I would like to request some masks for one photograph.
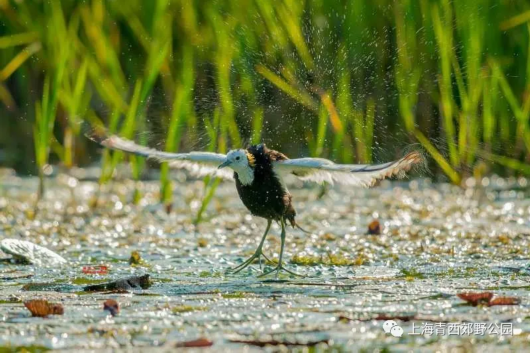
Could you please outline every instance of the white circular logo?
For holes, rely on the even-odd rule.
[[[395,321],[391,320],[386,320],[383,325],[383,330],[384,328],[385,333],[390,333],[392,328],[392,327],[397,326],[397,323]]]
[[[392,327],[390,331],[391,335],[395,337],[401,337],[403,334],[403,329],[399,326],[395,325],[397,326]]]
[[[392,320],[388,320],[384,322],[383,327],[385,333],[389,333],[393,336],[396,337],[400,337],[402,336],[404,331],[403,330],[400,326],[398,326],[396,322]]]

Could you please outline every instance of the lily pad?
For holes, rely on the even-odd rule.
[[[68,262],[63,257],[48,249],[28,241],[13,239],[5,239],[0,242],[0,249],[4,252],[11,255],[16,259],[22,262],[42,266],[55,266],[65,264]]]

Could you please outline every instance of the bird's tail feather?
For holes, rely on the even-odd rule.
[[[304,229],[299,225],[297,223],[295,220],[294,215],[293,217],[289,217],[288,219],[290,223],[293,228],[296,228],[307,234],[311,234],[312,233]]]
[[[294,227],[298,228],[298,229],[307,234],[311,234],[312,233],[304,229],[295,222]]]

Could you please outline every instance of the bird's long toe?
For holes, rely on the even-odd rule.
[[[260,266],[260,270],[261,268],[261,257],[263,257],[268,261],[270,262],[269,258],[260,251],[256,251],[252,256],[239,265],[235,267],[228,270],[229,273],[235,274],[239,273],[241,271],[252,264],[257,259],[258,259]]]
[[[261,278],[269,275],[273,273],[276,273],[276,278],[278,278],[279,273],[282,271],[284,271],[294,276],[299,277],[307,277],[304,275],[302,275],[290,270],[279,264],[274,268],[273,269],[262,274],[257,277],[260,278]]]

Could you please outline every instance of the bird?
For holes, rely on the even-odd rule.
[[[244,148],[231,150],[226,154],[207,152],[199,152],[177,153],[167,152],[140,145],[116,135],[92,134],[90,138],[105,147],[168,163],[170,167],[188,170],[192,176],[201,177],[209,175],[235,181],[237,192],[242,202],[252,215],[266,219],[267,225],[256,250],[253,255],[236,267],[231,269],[231,273],[235,274],[246,268],[257,260],[261,262],[261,257],[267,258],[263,253],[263,245],[273,222],[277,222],[281,225],[279,262],[272,270],[262,273],[260,277],[275,273],[277,277],[281,270],[296,276],[300,275],[286,268],[283,263],[283,256],[285,244],[287,222],[294,228],[303,229],[296,223],[296,213],[293,203],[293,198],[284,181],[285,177],[290,174],[304,181],[332,184],[336,183],[356,186],[371,187],[379,180],[389,177],[404,177],[406,172],[423,161],[423,155],[418,151],[411,152],[398,160],[382,164],[337,164],[325,158],[303,158],[289,159],[285,154],[269,148],[263,143]]]

